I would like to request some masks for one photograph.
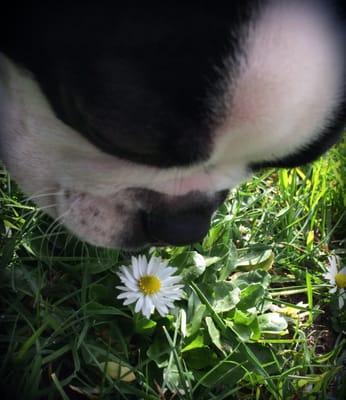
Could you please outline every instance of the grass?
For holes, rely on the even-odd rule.
[[[185,295],[171,315],[163,318],[156,314],[149,321],[116,300],[117,268],[130,263],[130,253],[95,248],[79,241],[28,203],[4,171],[0,172],[0,227],[1,313],[0,318],[1,390],[11,399],[174,399],[220,400],[303,399],[342,399],[346,390],[345,351],[346,310],[339,310],[336,297],[330,294],[328,284],[323,278],[329,254],[338,254],[345,263],[346,223],[346,140],[310,166],[290,170],[264,171],[229,194],[229,199],[218,211],[208,235],[203,242],[190,247],[149,249],[147,253],[162,256],[179,269],[185,284]]]

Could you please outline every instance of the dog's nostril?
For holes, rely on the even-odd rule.
[[[174,214],[163,214],[153,213],[147,216],[146,227],[147,225],[147,231],[150,238],[154,243],[165,243],[176,246],[180,246],[194,243],[202,240],[208,231],[210,223],[210,215],[206,213],[187,213]]]

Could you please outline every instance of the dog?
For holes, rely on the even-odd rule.
[[[226,197],[229,190],[261,167],[293,167],[313,161],[338,140],[345,124],[345,12],[341,1],[243,0],[226,2],[64,2],[12,3],[2,10],[0,33],[0,159],[21,188],[44,210],[80,238],[97,246],[134,250],[150,245],[186,245],[201,240],[207,233],[212,215]]]

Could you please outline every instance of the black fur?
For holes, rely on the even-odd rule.
[[[218,71],[223,68],[222,61],[226,55],[236,56],[241,50],[237,33],[242,25],[250,18],[255,9],[253,1],[238,1],[216,6],[211,2],[184,2],[180,3],[154,2],[96,2],[83,4],[59,2],[54,6],[43,3],[17,7],[7,10],[0,40],[0,50],[33,73],[46,94],[58,117],[77,130],[105,152],[141,163],[165,167],[190,164],[207,159],[211,150],[212,140],[211,133],[216,122],[209,111],[208,97],[220,78]],[[230,31],[235,33],[231,39]]]

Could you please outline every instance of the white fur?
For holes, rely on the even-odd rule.
[[[232,101],[229,105],[229,111],[225,122],[217,131],[218,140],[211,160],[213,164],[227,163],[252,162],[279,159],[303,148],[317,138],[333,117],[333,111],[343,95],[342,74],[343,55],[327,20],[320,10],[303,3],[277,1],[276,5],[264,10],[261,18],[250,28],[246,46],[246,57],[241,60],[240,69],[235,88],[229,87],[232,92]]]

